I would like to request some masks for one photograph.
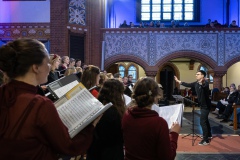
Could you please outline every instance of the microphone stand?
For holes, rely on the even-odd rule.
[[[192,133],[190,133],[182,137],[183,138],[184,138],[191,135],[192,137],[192,146],[194,146],[194,143],[197,138],[200,137],[200,136],[195,133],[194,126],[195,125],[194,121],[195,109],[195,105],[197,105],[197,103],[184,97],[183,96],[184,100],[185,100],[191,103],[192,107]],[[195,140],[194,137],[197,137]]]

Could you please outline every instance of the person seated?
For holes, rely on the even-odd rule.
[[[130,22],[130,28],[135,28],[135,26],[133,22]]]
[[[172,20],[170,26],[171,28],[175,28],[176,27],[175,20]]]
[[[226,93],[228,96],[230,92],[230,88],[229,87],[225,87],[221,92],[222,93]]]
[[[230,93],[227,98],[226,101],[229,103],[224,105],[222,102],[222,106],[219,106],[223,108],[219,108],[219,114],[223,113],[222,114],[221,116],[217,116],[218,119],[222,119],[224,120],[219,122],[226,122],[228,121],[230,116],[231,116],[233,110],[232,109],[233,103],[235,102],[238,95],[238,90],[237,92],[236,88],[235,84],[231,84],[230,87]]]
[[[152,21],[150,22],[148,27],[153,28],[155,27],[155,25],[154,21]]]
[[[240,85],[238,85],[238,96],[235,103],[236,105],[240,105]],[[239,126],[240,122],[240,108],[237,108],[237,118],[238,128],[240,128],[240,124]],[[233,112],[230,118],[230,121],[233,121]],[[233,126],[233,122],[229,125],[232,126]]]
[[[216,20],[212,23],[214,23],[214,27],[217,28],[221,28],[221,24]]]
[[[129,26],[127,24],[126,20],[124,20],[123,24],[120,25],[120,28],[128,28]]]
[[[156,26],[158,28],[162,27],[161,26],[161,25],[160,21],[157,21]]]
[[[236,20],[233,20],[229,26],[229,28],[238,28],[238,25],[236,24]]]
[[[216,28],[213,22],[210,22],[210,24],[208,24],[204,27],[207,28]]]
[[[207,22],[206,26],[209,25],[210,25],[211,21],[212,23],[211,19],[208,19],[208,24]]]
[[[139,28],[145,28],[143,22],[141,22],[140,21],[138,29]]]
[[[147,27],[150,25],[146,22],[144,22],[144,26]]]
[[[216,108],[212,113],[215,114],[222,114],[228,105],[231,106],[232,106],[233,103],[238,93],[236,89],[236,88],[235,84],[231,84],[230,87],[230,92],[229,94],[225,99],[218,101]],[[222,116],[217,116],[216,118],[222,119]],[[223,102],[226,101],[226,103]]]

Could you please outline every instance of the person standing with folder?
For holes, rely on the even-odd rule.
[[[40,41],[32,39],[19,39],[8,43],[0,48],[0,69],[8,76],[9,82],[0,87],[0,159],[23,160],[58,160],[60,154],[65,155],[76,156],[85,152],[91,144],[93,136],[94,129],[100,118],[97,118],[94,122],[79,133],[72,139],[69,137],[68,129],[62,122],[52,101],[45,97],[37,94],[37,86],[47,82],[47,78],[50,70],[50,62],[48,53],[44,45]]]

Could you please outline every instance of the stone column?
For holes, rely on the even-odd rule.
[[[215,71],[213,75],[213,88],[218,88],[219,90],[220,92],[222,88],[222,77],[227,73],[225,72],[217,72]]]
[[[143,69],[145,69],[145,73],[147,77],[151,77],[152,78],[156,81],[156,77],[158,69],[157,67],[153,66],[147,66],[147,67]]]
[[[154,79],[154,81],[157,74],[157,71],[146,71],[145,73],[147,77],[150,77]]]

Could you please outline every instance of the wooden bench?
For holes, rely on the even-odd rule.
[[[233,129],[236,130],[238,129],[238,125],[237,116],[237,108],[240,108],[240,105],[233,105],[234,110],[233,113],[234,111],[233,120]]]

